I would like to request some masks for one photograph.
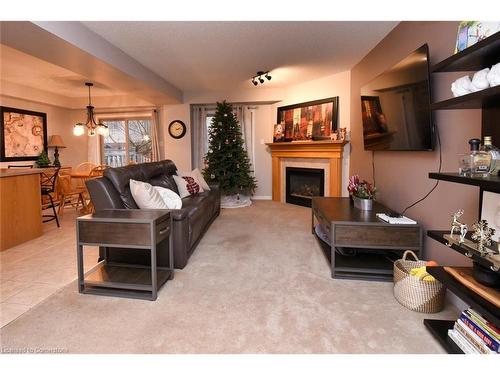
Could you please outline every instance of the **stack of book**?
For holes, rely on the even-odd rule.
[[[500,332],[497,327],[496,327],[485,319],[478,313],[472,309],[464,310],[455,323],[453,329],[448,330],[448,335],[465,354],[496,354],[500,352]]]

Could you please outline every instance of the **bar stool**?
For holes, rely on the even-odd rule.
[[[28,168],[32,169],[33,167],[33,165],[8,165],[8,169],[24,168]]]
[[[48,175],[47,173],[43,172],[41,174],[41,191],[42,199],[47,196],[51,204],[46,208],[52,208],[53,215],[49,215],[45,214],[41,216],[48,219],[45,220],[41,219],[43,223],[50,222],[48,221],[56,220],[57,227],[60,227],[59,220],[55,208],[54,200],[53,199],[52,194],[54,194],[56,190],[56,183],[60,168],[61,167],[56,167],[52,175]]]

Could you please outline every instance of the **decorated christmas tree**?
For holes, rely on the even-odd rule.
[[[209,136],[209,145],[208,152],[205,157],[206,167],[204,170],[204,176],[207,181],[216,182],[220,184],[221,191],[226,195],[242,194],[249,194],[253,193],[256,187],[256,181],[252,174],[250,163],[247,153],[243,146],[243,141],[239,123],[233,113],[231,105],[224,101],[221,103],[217,103],[217,109],[208,132]]]

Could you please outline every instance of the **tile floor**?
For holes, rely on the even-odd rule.
[[[0,253],[0,327],[3,327],[69,283],[77,278],[76,257],[75,219],[78,215],[74,209],[68,208],[65,212],[64,217],[61,221],[61,227],[57,228],[54,220],[44,224],[44,234],[40,237],[4,251]],[[92,267],[97,261],[97,248],[85,247],[85,269]]]

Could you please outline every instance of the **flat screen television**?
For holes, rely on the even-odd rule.
[[[392,67],[361,88],[361,98],[364,145],[365,150],[410,151],[420,151],[433,150],[434,142],[431,103],[431,93],[428,46],[425,44]]]

